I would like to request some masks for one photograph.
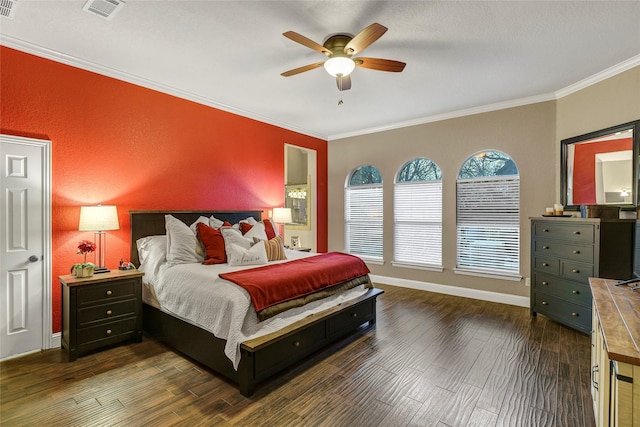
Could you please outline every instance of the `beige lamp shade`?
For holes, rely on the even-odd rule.
[[[293,222],[292,221],[292,216],[291,209],[289,208],[275,208],[274,207],[273,212],[272,220],[277,223],[284,223],[284,224]]]
[[[79,226],[79,231],[97,231],[118,230],[119,226],[118,215],[116,206],[112,205],[99,205],[95,206],[81,206]]]

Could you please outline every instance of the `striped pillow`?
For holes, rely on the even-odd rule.
[[[283,260],[287,260],[285,253],[282,237],[279,235],[269,240],[262,240],[264,243],[268,261]],[[255,244],[261,240],[255,237],[254,239]]]

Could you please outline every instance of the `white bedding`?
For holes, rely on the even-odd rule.
[[[193,263],[169,266],[166,262],[152,269],[142,264],[140,270],[146,273],[142,280],[151,287],[162,310],[209,331],[219,338],[226,340],[225,354],[233,363],[236,370],[240,360],[240,343],[276,331],[310,315],[363,295],[367,290],[361,285],[344,293],[327,298],[287,311],[262,322],[258,322],[249,294],[242,288],[217,276],[221,273],[251,268],[256,266],[239,266],[231,267],[226,264],[206,265]],[[316,255],[298,251],[286,250],[286,255],[289,260]],[[273,261],[274,264],[288,261]]]

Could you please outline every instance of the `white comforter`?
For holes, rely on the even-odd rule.
[[[234,368],[237,369],[241,354],[239,350],[241,342],[273,332],[315,313],[334,306],[362,295],[368,291],[361,285],[344,293],[311,303],[305,306],[289,310],[262,322],[258,322],[249,294],[242,288],[217,276],[221,273],[251,268],[256,266],[231,267],[226,264],[214,265],[192,264],[182,264],[169,267],[166,263],[159,267],[157,273],[145,272],[144,281],[152,286],[162,310],[209,331],[219,338],[226,340],[225,354],[233,363]],[[315,255],[303,252],[286,250],[288,260]]]

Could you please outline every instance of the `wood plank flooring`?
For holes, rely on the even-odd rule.
[[[274,379],[262,384],[251,398],[242,397],[235,386],[146,336],[142,343],[124,345],[85,356],[72,363],[63,362],[60,349],[51,350],[0,363],[0,425],[5,426],[45,425],[51,426],[374,426],[523,426],[591,427],[595,425],[589,394],[590,368],[590,338],[542,317],[530,317],[528,309],[396,287],[378,285],[386,291],[378,300],[378,323],[375,327],[317,354]]]

